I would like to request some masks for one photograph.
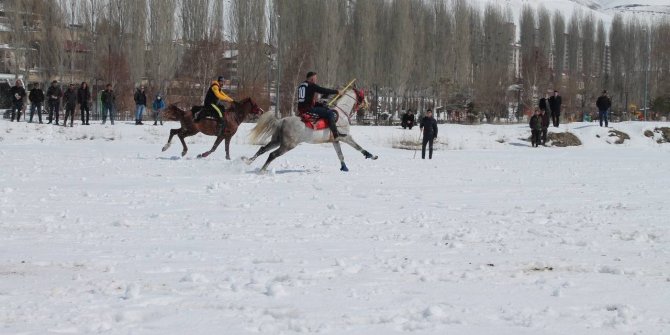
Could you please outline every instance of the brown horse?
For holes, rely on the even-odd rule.
[[[186,155],[188,150],[184,138],[192,136],[201,133],[210,136],[217,136],[213,146],[210,150],[198,155],[197,158],[205,158],[215,151],[221,142],[225,139],[226,159],[230,160],[229,147],[230,141],[232,137],[237,131],[238,127],[246,118],[250,114],[260,114],[263,110],[256,105],[251,98],[247,98],[239,102],[234,102],[229,110],[224,113],[225,123],[225,128],[222,135],[218,136],[218,122],[213,119],[205,118],[197,122],[193,121],[194,112],[198,111],[195,107],[188,111],[183,110],[173,104],[169,105],[164,114],[167,120],[178,121],[181,123],[181,128],[175,129],[171,129],[169,139],[162,149],[162,151],[166,151],[170,147],[173,136],[178,135],[183,147],[182,156]]]

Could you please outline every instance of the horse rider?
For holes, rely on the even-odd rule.
[[[316,84],[317,80],[317,73],[311,71],[306,74],[306,80],[298,86],[298,110],[301,116],[306,113],[314,114],[326,120],[335,140],[336,139],[342,136],[346,136],[346,134],[339,133],[336,126],[335,113],[322,104],[316,104],[317,98],[316,93],[327,95],[332,94],[340,94],[339,90],[324,88]]]
[[[198,122],[206,115],[212,115],[216,118],[219,125],[218,132],[219,136],[223,133],[225,126],[225,120],[224,115],[225,109],[224,105],[219,102],[224,101],[232,104],[234,100],[222,91],[222,87],[224,83],[224,76],[219,76],[217,80],[213,81],[205,96],[202,110],[197,115],[193,122]],[[209,113],[205,112],[209,111]]]

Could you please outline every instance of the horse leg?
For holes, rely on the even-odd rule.
[[[163,152],[167,150],[170,146],[171,145],[171,141],[174,135],[178,133],[181,129],[181,128],[177,129],[171,129],[170,132],[169,138],[167,142],[163,147],[162,150]]]
[[[276,150],[271,153],[270,154],[266,162],[261,169],[261,172],[264,172],[272,161],[278,157],[293,149],[296,146],[290,146],[292,147],[282,145]]]
[[[198,131],[181,131],[178,135],[183,147],[182,156],[182,157],[185,156],[188,150],[186,143],[184,139],[187,137],[193,136],[194,135],[198,133]]]
[[[229,148],[232,135],[231,137],[226,137],[225,142],[226,159],[228,160],[232,159],[230,157],[229,151],[230,152]]]
[[[344,158],[339,141],[335,141],[334,143],[333,141],[333,145],[340,161],[341,163],[341,171],[347,172],[349,171],[344,161]]]
[[[280,142],[278,140],[274,140],[272,141],[266,145],[260,148],[254,156],[245,160],[246,164],[251,164],[254,160],[268,151],[273,149],[279,146]]]
[[[218,136],[215,141],[212,148],[210,150],[198,155],[197,158],[205,158],[215,151],[220,144],[224,138],[224,136]]]
[[[362,148],[359,144],[355,142],[351,135],[349,133],[349,136],[341,137],[343,138],[339,139],[341,142],[345,142],[346,143],[363,154],[367,160],[368,159],[376,160],[379,156],[373,155],[366,150]]]

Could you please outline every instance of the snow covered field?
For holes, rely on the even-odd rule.
[[[267,155],[248,167],[238,157],[253,155],[258,147],[246,143],[250,125],[243,126],[231,147],[234,160],[226,162],[223,147],[204,161],[193,158],[210,147],[213,138],[200,135],[190,139],[190,152],[185,158],[178,158],[181,148],[177,140],[168,152],[160,152],[172,123],[162,127],[124,125],[68,128],[0,121],[0,334],[251,334],[325,333],[330,334],[670,334],[670,146],[642,136],[644,130],[670,124],[640,123],[611,124],[632,137],[620,145],[613,144],[605,129],[579,122],[566,126],[585,143],[579,148],[532,148],[520,138],[528,137],[527,125],[483,126],[440,125],[440,147],[432,160],[413,159],[414,151],[392,148],[402,140],[416,140],[419,132],[387,127],[353,127],[352,132],[362,146],[380,157],[377,161],[365,160],[359,152],[343,147],[350,173],[341,173],[332,145],[303,145],[274,161],[272,174],[256,174]]]

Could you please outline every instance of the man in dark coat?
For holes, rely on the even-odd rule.
[[[605,124],[605,127],[608,127],[608,114],[609,110],[611,107],[611,101],[607,94],[607,90],[603,90],[602,94],[597,100],[596,105],[599,111],[599,119],[600,127],[604,126],[603,125],[603,120]]]
[[[554,90],[553,95],[548,100],[549,105],[551,112],[551,116],[553,123],[554,127],[559,127],[559,123],[561,110],[562,99],[557,90]]]
[[[75,89],[75,85],[71,83],[63,96],[63,102],[65,110],[64,121],[63,126],[67,126],[68,117],[70,117],[70,127],[73,127],[74,113],[76,107],[77,99],[77,93]]]
[[[539,106],[540,111],[549,112],[550,110],[550,108],[548,99],[548,95],[549,94],[545,93],[545,96],[539,100],[538,108]]]
[[[411,130],[413,128],[415,120],[415,116],[410,108],[403,116],[401,121],[401,125],[403,129],[408,128]]]
[[[544,147],[546,144],[548,129],[550,122],[549,114],[545,111],[541,111],[541,143]]]
[[[37,114],[40,125],[42,122],[43,124],[41,116],[42,106],[45,98],[43,90],[40,88],[38,83],[34,83],[32,89],[31,89],[28,97],[31,104],[30,111],[30,118],[28,122],[30,123],[32,122],[35,110],[37,110]]]
[[[17,123],[20,120],[21,112],[24,106],[24,98],[26,97],[26,93],[25,89],[21,80],[16,80],[15,85],[10,88],[11,102],[11,123],[14,119],[15,114]]]
[[[55,115],[55,120],[54,125],[58,125],[60,104],[60,100],[62,95],[62,92],[56,80],[53,80],[50,87],[49,87],[46,92],[49,110],[49,120],[48,124],[51,124]]]
[[[80,106],[81,117],[82,125],[89,125],[90,109],[91,93],[86,82],[82,82],[77,92],[77,100]]]
[[[106,121],[107,115],[109,113],[110,120],[112,125],[114,125],[114,113],[115,95],[112,89],[112,84],[107,84],[101,95],[102,111],[102,124],[104,125]]]
[[[422,159],[425,159],[426,144],[428,144],[429,150],[429,159],[432,159],[433,147],[433,141],[437,136],[438,132],[437,121],[433,117],[432,109],[428,109],[420,124],[420,129],[423,133],[422,148]]]
[[[143,125],[142,121],[143,117],[143,114],[146,109],[147,99],[144,86],[140,86],[136,91],[134,95],[134,100],[136,105],[135,120],[135,125]]]

